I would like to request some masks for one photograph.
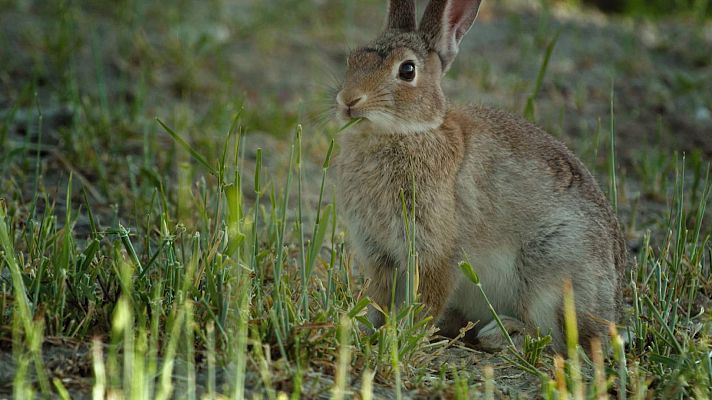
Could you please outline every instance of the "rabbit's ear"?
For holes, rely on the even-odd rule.
[[[386,30],[415,31],[416,29],[416,9],[415,0],[389,0],[388,5],[388,14],[386,22]]]
[[[447,71],[458,52],[460,42],[465,34],[471,27],[478,13],[481,0],[431,0],[424,13],[419,29],[423,34],[432,50],[437,52],[443,64],[443,74]]]

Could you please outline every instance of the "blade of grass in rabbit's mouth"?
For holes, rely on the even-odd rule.
[[[357,118],[353,118],[351,119],[345,124],[335,132],[337,134],[349,128],[354,125],[358,124],[360,122],[364,119],[363,117],[359,117]]]

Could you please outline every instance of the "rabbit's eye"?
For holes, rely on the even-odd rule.
[[[400,66],[398,75],[400,79],[408,82],[412,81],[415,77],[415,73],[416,69],[413,61],[404,61]]]

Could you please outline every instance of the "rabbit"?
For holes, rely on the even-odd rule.
[[[353,258],[365,269],[368,296],[383,309],[390,307],[394,285],[396,306],[404,303],[409,240],[405,236],[401,190],[409,210],[414,189],[416,242],[420,301],[444,336],[455,336],[468,320],[476,323],[471,339],[486,349],[499,350],[507,344],[478,288],[458,268],[459,261],[468,260],[478,274],[483,289],[508,332],[520,341],[524,333],[550,334],[555,352],[566,352],[563,318],[563,285],[568,281],[573,286],[580,342],[585,348],[593,338],[605,339],[610,324],[619,318],[626,248],[616,215],[586,167],[559,141],[524,119],[489,107],[450,105],[440,84],[458,52],[460,41],[476,20],[481,0],[430,0],[417,27],[415,0],[390,0],[385,30],[374,41],[349,53],[345,76],[336,96],[336,111],[344,120],[363,119],[338,137],[339,151],[335,158],[337,205],[345,219]],[[376,328],[384,324],[384,315],[372,306],[366,314]]]

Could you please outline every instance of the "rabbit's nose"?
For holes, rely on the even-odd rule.
[[[343,91],[337,95],[337,102],[341,105],[345,107],[350,108],[354,107],[366,100],[367,96],[363,94],[357,94],[359,93],[349,95],[345,95]]]
[[[365,99],[365,96],[359,96],[359,97],[352,100],[346,103],[346,106],[350,108],[355,106],[363,100]]]

